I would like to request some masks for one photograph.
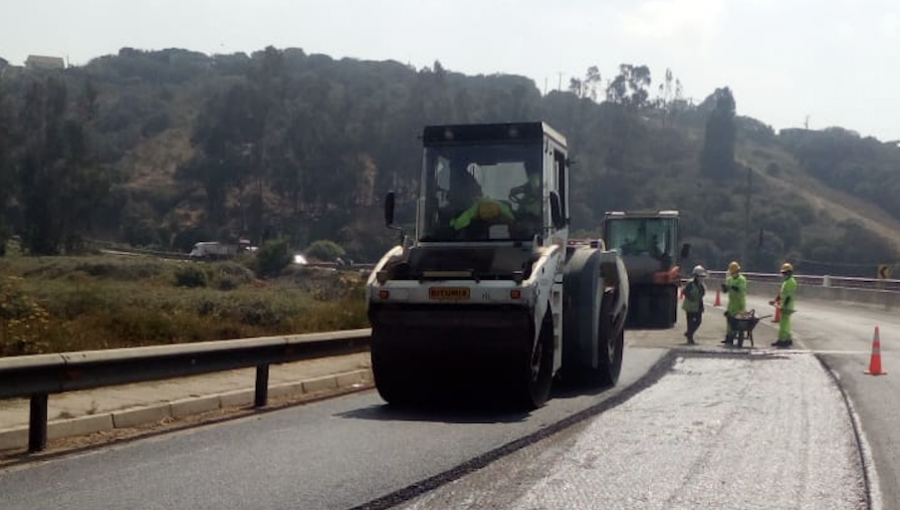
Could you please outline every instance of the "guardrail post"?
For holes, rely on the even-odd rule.
[[[30,402],[29,435],[29,440],[28,451],[31,453],[42,451],[46,449],[47,441],[48,401],[48,394],[44,393],[31,395]]]
[[[269,364],[264,364],[262,365],[257,365],[254,406],[257,407],[263,407],[267,405],[267,395],[269,375]]]
[[[823,281],[823,287],[830,287],[831,285],[830,276],[826,275],[824,275],[823,278],[822,283]]]

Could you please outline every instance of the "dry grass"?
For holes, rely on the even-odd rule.
[[[753,142],[744,142],[739,145],[737,152],[737,160],[742,164],[757,169],[756,175],[762,177],[767,184],[782,192],[792,193],[802,198],[814,208],[836,221],[854,220],[860,223],[867,229],[878,234],[891,242],[900,251],[900,222],[880,208],[854,196],[832,188],[812,177],[798,166],[793,156],[782,149],[762,146]],[[777,175],[770,175],[765,171],[769,164],[774,164],[782,171]]]
[[[276,280],[258,280],[244,267],[234,263],[193,263],[129,257],[91,256],[87,257],[15,257],[0,259],[0,272],[5,280],[14,283],[16,296],[23,296],[46,312],[47,322],[14,339],[0,335],[0,355],[8,355],[87,350],[326,331],[367,327],[362,276],[357,274],[312,270],[295,270]],[[202,271],[205,286],[191,287],[179,286],[177,274],[187,268]]]

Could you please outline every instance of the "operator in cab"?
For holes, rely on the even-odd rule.
[[[509,234],[515,237],[530,237],[540,232],[543,210],[542,206],[543,194],[541,175],[537,172],[529,172],[524,183],[509,189],[508,196],[508,201],[484,196],[480,192],[471,198],[471,205],[456,216],[450,220],[450,227],[457,232],[461,232],[471,228],[481,231],[492,225],[507,225]]]

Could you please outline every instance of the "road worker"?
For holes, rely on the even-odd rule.
[[[732,261],[728,267],[728,274],[722,286],[722,291],[727,293],[728,301],[725,313],[726,321],[726,335],[723,343],[727,345],[733,345],[735,334],[733,322],[737,314],[746,310],[747,281],[745,276],[741,274],[741,265],[736,261]]]
[[[684,286],[684,299],[682,307],[686,314],[686,331],[684,334],[687,338],[688,345],[695,345],[694,335],[700,326],[702,321],[702,315],[704,311],[704,305],[703,301],[705,294],[705,287],[703,283],[703,279],[708,274],[702,265],[698,265],[693,268],[692,273],[693,279]]]
[[[779,324],[778,340],[771,344],[776,347],[783,348],[792,347],[792,342],[791,321],[792,315],[795,310],[796,293],[798,285],[793,275],[793,266],[789,263],[785,262],[780,269],[783,279],[779,295],[780,300],[781,316]],[[780,306],[776,304],[777,300],[773,300],[768,303],[774,306]]]

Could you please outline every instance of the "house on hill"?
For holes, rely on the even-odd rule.
[[[15,66],[10,65],[8,61],[2,57],[0,57],[0,77],[4,76],[15,68]]]
[[[25,67],[28,69],[65,69],[65,61],[60,57],[29,55],[25,62]]]

